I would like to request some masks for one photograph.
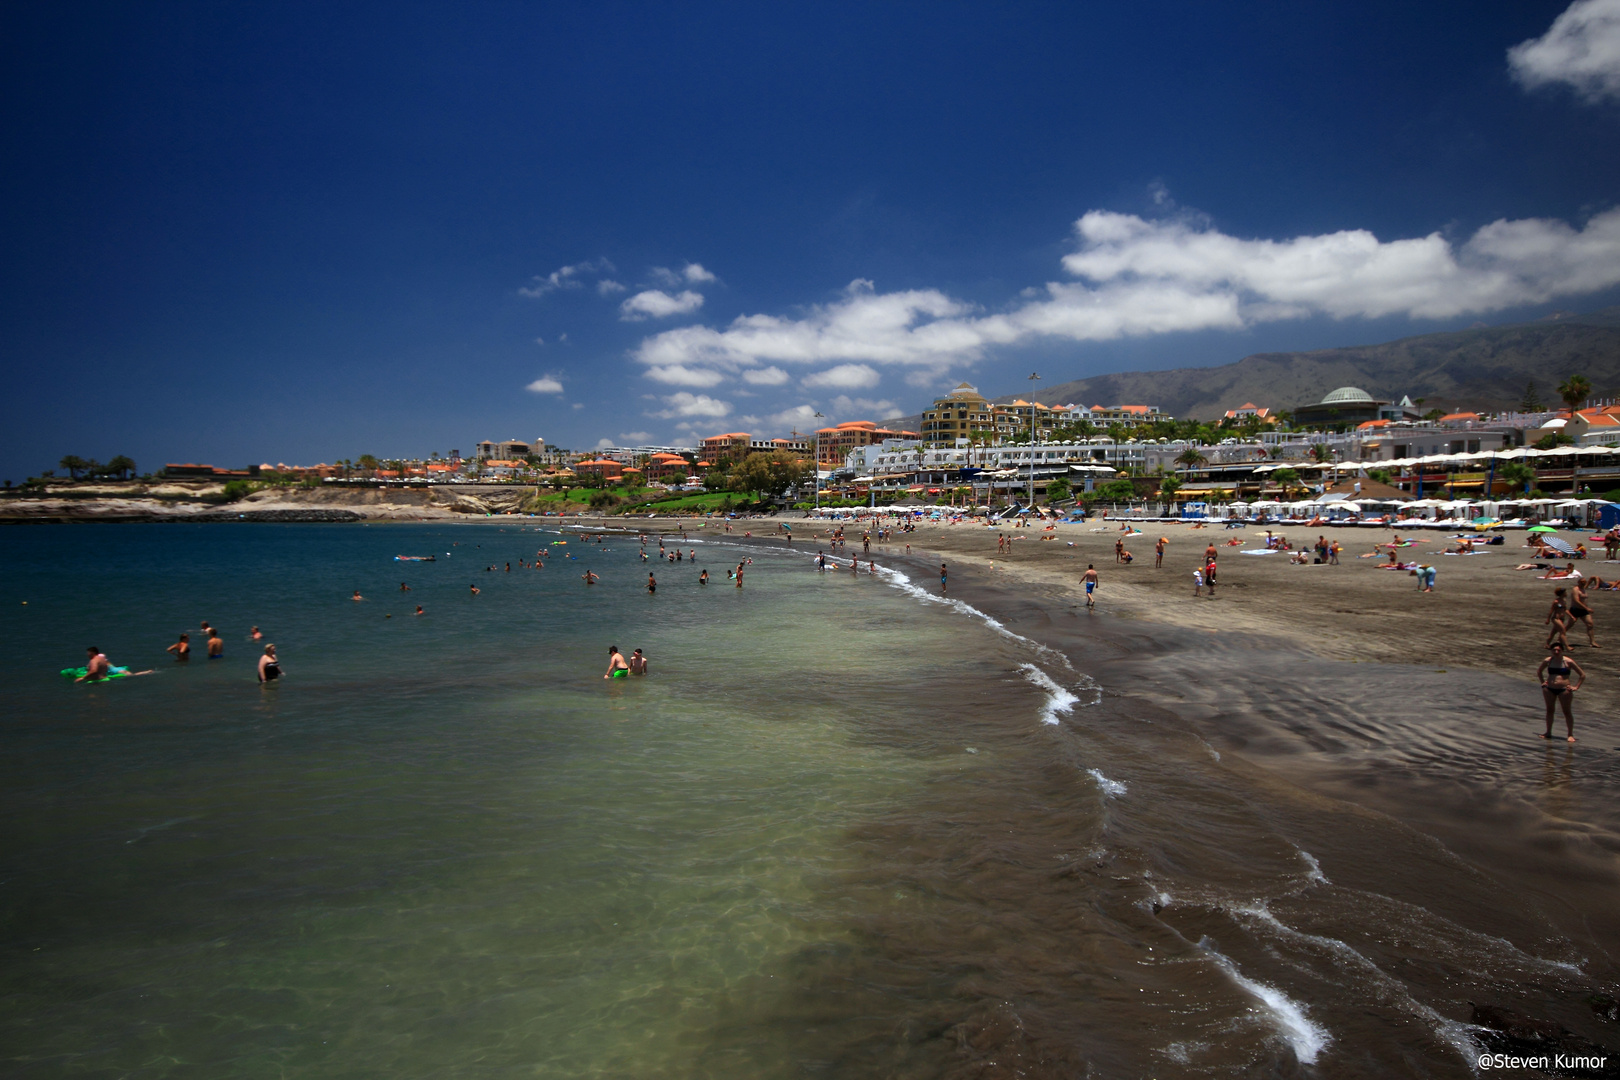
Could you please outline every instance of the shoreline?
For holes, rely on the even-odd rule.
[[[1445,560],[1472,564],[1468,573],[1441,575],[1455,593],[1419,593],[1406,575],[1356,566],[1290,566],[1278,555],[1223,569],[1218,600],[1191,598],[1192,545],[1183,538],[1157,571],[1148,557],[1114,571],[1111,532],[1053,542],[1023,541],[1010,557],[995,553],[996,530],[939,526],[909,535],[912,555],[887,553],[932,592],[938,559],[950,565],[950,595],[1069,660],[1127,713],[1170,713],[1217,753],[1244,761],[1259,785],[1281,784],[1312,800],[1325,797],[1413,829],[1508,893],[1521,894],[1586,957],[1582,972],[1596,994],[1612,999],[1620,973],[1620,915],[1612,905],[1620,871],[1620,750],[1610,715],[1616,699],[1605,651],[1571,650],[1587,670],[1589,687],[1577,695],[1576,745],[1564,742],[1561,715],[1550,743],[1538,738],[1543,712],[1532,673],[1544,650],[1510,640],[1534,635],[1553,584],[1510,570],[1508,560],[1474,556]],[[1391,642],[1376,621],[1345,618],[1344,598],[1369,589],[1397,603],[1377,614],[1401,627],[1402,637],[1426,636],[1439,647],[1433,652]],[[1103,573],[1097,611],[1087,614],[1077,578],[1090,561]],[[1473,651],[1444,647],[1448,627],[1461,624],[1490,643]],[[1361,583],[1306,576],[1359,573]],[[1605,615],[1620,608],[1597,606],[1601,645]],[[1486,630],[1503,607],[1513,616]]]

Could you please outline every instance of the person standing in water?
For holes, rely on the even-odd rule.
[[[272,682],[280,677],[282,673],[276,653],[276,645],[266,643],[263,654],[258,661],[258,679],[261,684]]]
[[[588,569],[581,579],[588,585],[594,585],[600,578]]]
[[[175,654],[176,663],[189,661],[190,654],[189,635],[181,632],[177,643],[168,647],[166,651]]]
[[[207,642],[207,654],[209,660],[223,658],[224,642],[217,628],[209,627],[209,636]]]
[[[1088,568],[1082,577],[1086,599],[1086,607],[1089,609],[1094,607],[1094,594],[1099,582],[1099,576],[1093,564],[1088,564]]]
[[[1567,741],[1572,743],[1577,741],[1573,733],[1572,696],[1584,683],[1585,673],[1576,662],[1565,654],[1565,645],[1561,642],[1554,642],[1551,646],[1551,655],[1543,660],[1537,671],[1537,676],[1542,685],[1546,712],[1546,729],[1541,738],[1551,739],[1554,720],[1555,706],[1561,706],[1566,722]],[[1570,677],[1572,670],[1580,681],[1571,686]]]
[[[706,568],[700,572],[699,581],[699,585],[707,585],[709,580],[708,574]]]
[[[942,594],[947,591],[948,579],[948,572],[946,563],[942,562],[940,566],[940,581]]]
[[[647,584],[646,588],[650,595],[656,593],[657,585],[656,580],[653,574],[649,573]]]
[[[648,674],[648,662],[641,649],[636,648],[628,661],[628,668],[632,675],[642,676]]]
[[[629,667],[624,657],[619,651],[616,645],[610,645],[610,661],[608,671],[604,675],[604,679],[624,678],[628,676]]]

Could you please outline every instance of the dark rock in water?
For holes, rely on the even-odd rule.
[[[1487,1052],[1526,1058],[1547,1058],[1549,1063],[1533,1073],[1546,1076],[1620,1077],[1620,1055],[1551,1021],[1541,1020],[1503,1008],[1474,1004],[1471,1020],[1479,1029],[1474,1036]],[[1594,1068],[1589,1062],[1593,1059],[1603,1059],[1603,1065]]]

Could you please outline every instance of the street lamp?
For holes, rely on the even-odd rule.
[[[1032,384],[1031,397],[1029,405],[1030,414],[1031,446],[1031,455],[1029,487],[1028,507],[1033,510],[1034,498],[1034,489],[1036,430],[1036,411],[1034,397],[1035,390],[1033,384],[1042,378],[1037,374],[1033,373],[1027,377]]]
[[[819,473],[820,459],[821,430],[818,426],[816,434],[816,442],[815,459],[813,464],[815,499],[815,506],[819,511]],[[817,419],[821,419],[825,416],[818,411],[812,415]]]

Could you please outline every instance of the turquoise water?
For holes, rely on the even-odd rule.
[[[854,928],[876,908],[928,904],[902,887],[855,888],[885,857],[861,832],[990,761],[943,720],[976,694],[1033,718],[1041,698],[988,630],[965,649],[962,619],[863,577],[815,574],[804,556],[757,552],[740,590],[724,578],[741,553],[699,543],[700,564],[641,563],[634,536],[596,545],[516,526],[133,526],[5,529],[0,656],[9,697],[0,778],[5,813],[3,1031],[6,1055],[25,1075],[214,1076],[474,1075],[619,1076],[796,1074],[843,1041],[867,1038],[863,1013],[806,990],[803,967],[860,947]],[[151,676],[83,687],[54,675],[90,645]],[[650,677],[604,682],[608,644],[646,650]],[[255,682],[253,624],[278,646],[286,678],[265,689]],[[223,628],[227,658],[205,661],[201,620]],[[185,629],[196,658],[179,666],[162,651]],[[436,564],[396,564],[393,554],[432,554]],[[604,579],[589,589],[578,578],[587,566]],[[545,570],[518,569],[546,549]],[[920,666],[941,697],[917,685]]]

